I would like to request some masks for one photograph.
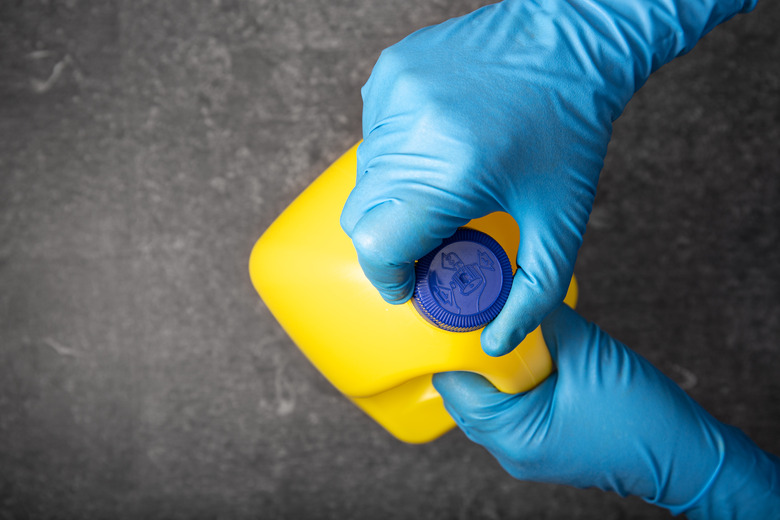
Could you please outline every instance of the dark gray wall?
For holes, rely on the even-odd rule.
[[[337,393],[297,351],[256,296],[247,276],[247,257],[256,238],[293,197],[360,136],[360,89],[381,49],[415,29],[477,8],[479,1],[285,1],[109,2],[20,0],[0,3],[0,518],[538,518],[561,519],[666,518],[664,510],[604,493],[514,481],[482,450],[456,431],[424,447],[399,444]],[[740,426],[764,448],[780,454],[780,41],[780,3],[764,0],[755,12],[720,26],[691,53],[659,71],[637,95],[617,124],[577,272],[582,287],[581,313],[648,357],[722,420]]]

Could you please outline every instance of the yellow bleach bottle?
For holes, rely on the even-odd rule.
[[[336,388],[398,439],[414,444],[433,440],[455,426],[431,382],[432,374],[447,371],[471,371],[482,375],[502,392],[515,393],[531,390],[551,373],[553,365],[539,328],[532,332],[510,353],[501,357],[486,356],[480,345],[480,330],[500,312],[510,290],[519,240],[518,226],[507,213],[494,213],[470,222],[415,264],[417,284],[412,299],[404,305],[388,305],[362,273],[351,241],[339,226],[340,213],[355,182],[357,144],[330,166],[276,219],[254,246],[249,265],[251,280],[266,305],[297,346]],[[573,278],[564,302],[574,307],[577,297],[576,282]]]

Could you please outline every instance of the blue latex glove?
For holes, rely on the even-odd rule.
[[[470,219],[501,210],[509,212],[519,224],[521,239],[517,258],[518,270],[509,299],[501,314],[483,331],[482,346],[489,355],[509,353],[564,297],[588,220],[614,120],[652,71],[690,48],[715,25],[754,6],[755,0],[508,0],[417,32],[383,52],[363,90],[363,142],[358,151],[357,183],[344,208],[340,224],[353,241],[364,272],[388,302],[402,303],[411,296],[414,281],[413,264]]]
[[[650,363],[581,317],[563,304],[542,322],[542,332],[558,370],[533,391],[518,395],[502,394],[478,374],[455,372],[434,375],[433,381],[451,415],[470,439],[486,447],[510,474],[519,479],[571,485],[581,488],[594,487],[639,496],[676,514],[684,512],[691,518],[780,519],[780,459],[761,450],[739,430],[716,420]]]

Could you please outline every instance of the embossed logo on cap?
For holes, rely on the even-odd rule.
[[[487,234],[468,228],[461,228],[451,237],[445,240],[440,246],[417,262],[416,269],[417,278],[413,303],[422,316],[435,325],[446,330],[463,332],[481,328],[496,316],[506,301],[512,281],[511,266],[507,256],[499,244]]]

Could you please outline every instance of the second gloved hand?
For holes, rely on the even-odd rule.
[[[780,459],[761,450],[738,429],[720,423],[643,358],[580,317],[563,304],[542,322],[542,332],[558,370],[533,391],[514,395],[501,393],[480,376],[462,371],[434,375],[433,383],[459,427],[473,440],[488,449],[511,475],[526,480],[570,485],[581,488],[596,487],[626,495],[636,495],[676,513],[685,512],[689,518],[780,519]]]
[[[747,5],[749,0],[704,0],[693,3],[682,0],[600,0],[508,0],[415,33],[383,52],[364,88],[363,141],[358,151],[357,183],[342,213],[341,224],[355,245],[363,271],[388,302],[402,303],[410,297],[414,283],[413,264],[469,220],[497,211],[508,211],[519,224],[518,269],[509,300],[500,315],[483,331],[482,343],[486,353],[499,356],[510,351],[564,298],[592,205],[614,119],[653,70],[691,47],[706,32]]]

